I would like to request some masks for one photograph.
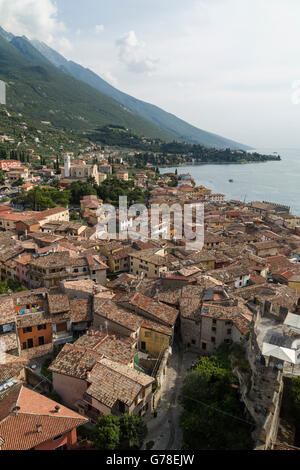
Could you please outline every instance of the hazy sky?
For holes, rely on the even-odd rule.
[[[0,0],[0,25],[15,34],[22,34],[44,41],[67,57],[91,69],[121,90],[146,101],[151,102],[201,128],[256,147],[300,147],[300,0],[77,0]]]

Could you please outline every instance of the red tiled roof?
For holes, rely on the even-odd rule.
[[[4,442],[2,446],[2,450],[29,450],[61,434],[63,434],[89,421],[61,404],[58,413],[55,409],[57,403],[21,385],[18,386],[0,397],[0,435]],[[12,411],[17,405],[20,409],[16,412]],[[37,425],[40,425],[40,432],[37,431]]]
[[[130,294],[117,294],[115,298],[116,302],[124,303],[130,305],[130,307],[136,308],[155,318],[155,320],[164,322],[171,326],[175,324],[179,312],[175,309],[164,304],[157,302],[151,298],[143,295],[139,293],[132,293]]]

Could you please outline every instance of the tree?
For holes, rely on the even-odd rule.
[[[97,195],[97,191],[96,190],[91,184],[83,182],[78,181],[74,181],[69,187],[69,189],[71,196],[71,203],[78,205],[79,205],[84,196],[89,195]]]
[[[80,221],[80,216],[76,213],[78,212],[71,212],[70,217],[70,221],[72,221],[77,222],[75,221]]]
[[[95,439],[95,448],[99,450],[117,450],[120,445],[120,434],[119,419],[115,416],[111,414],[107,415],[102,415],[98,421],[96,428]]]
[[[59,191],[54,188],[46,188],[38,186],[32,190],[27,193],[23,193],[17,196],[13,199],[13,203],[17,205],[21,205],[25,207],[34,211],[40,211],[55,207],[57,206],[68,207],[69,201],[71,196],[68,190],[63,191]]]
[[[56,180],[55,178],[52,182],[51,180],[50,186],[52,186],[57,189],[61,189],[59,188],[61,187],[60,180],[56,178]]]
[[[172,176],[171,175],[171,179],[168,183],[168,186],[173,187],[177,187],[178,185],[178,179],[176,177]]]
[[[5,172],[2,170],[0,170],[0,184],[4,184],[5,178]]]
[[[297,378],[293,378],[292,383],[291,390],[292,400],[292,404],[296,422],[300,422],[300,377],[295,377]]]
[[[87,183],[92,185],[92,186],[96,185],[96,182],[95,177],[91,176],[87,179]]]
[[[12,185],[12,187],[17,187],[21,186],[25,183],[24,179],[20,177],[21,178],[17,178],[19,179],[15,181]]]
[[[194,370],[188,373],[184,381],[179,401],[183,405],[184,411],[181,417],[181,426],[183,431],[184,449],[189,450],[195,449],[200,450],[244,450],[253,448],[251,436],[252,427],[245,422],[244,407],[241,403],[238,393],[232,384],[236,384],[237,380],[231,371],[230,361],[216,357],[202,357]]]
[[[140,449],[146,437],[148,432],[147,427],[144,421],[141,417],[131,414],[132,415],[125,414],[119,418],[120,426],[120,437],[121,445],[123,449]]]
[[[24,287],[17,281],[16,281],[9,279],[5,279],[5,280],[0,282],[0,294],[8,294],[9,290],[13,292],[20,292],[28,289]]]

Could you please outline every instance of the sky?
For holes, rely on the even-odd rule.
[[[91,69],[117,88],[135,97],[154,104],[200,128],[249,145],[256,148],[300,148],[300,64],[299,55],[300,33],[300,0],[108,0],[0,0],[0,26],[16,35],[25,35],[45,42],[69,59]]]

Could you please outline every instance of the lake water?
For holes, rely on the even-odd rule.
[[[190,173],[197,185],[204,185],[216,193],[221,193],[225,194],[227,200],[234,199],[248,202],[253,201],[267,201],[279,203],[290,206],[293,214],[300,216],[300,149],[268,149],[256,149],[258,153],[270,155],[276,152],[281,156],[282,161],[272,161],[261,163],[237,164],[205,164],[167,168],[160,168],[161,173],[173,172],[177,169],[179,174]],[[229,179],[235,180],[230,184]]]

